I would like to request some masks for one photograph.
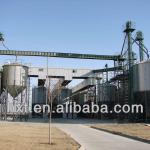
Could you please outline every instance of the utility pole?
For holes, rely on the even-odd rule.
[[[48,74],[49,76],[48,69],[48,56],[47,58],[47,62],[46,65],[47,63],[46,69],[47,67],[46,81],[46,104],[50,106],[50,112],[48,112],[49,116],[48,119],[49,117],[49,140],[48,142],[51,146],[52,142],[52,132],[51,127],[52,121],[51,117],[52,119],[52,99],[50,91],[50,80]]]
[[[48,96],[50,108],[49,117],[49,143],[51,146],[52,142],[52,101],[53,99],[51,91],[51,82],[49,76],[48,78]]]
[[[49,80],[49,97],[50,109],[49,122],[49,143],[51,146],[52,142],[52,94],[50,90],[51,90],[50,87],[51,87],[50,84],[50,78]]]

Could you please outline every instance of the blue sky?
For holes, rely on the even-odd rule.
[[[4,33],[5,37],[5,43],[10,49],[25,50],[55,51],[60,52],[90,53],[97,54],[118,54],[121,50],[122,45],[124,36],[122,30],[123,30],[123,26],[127,20],[134,20],[137,30],[143,30],[145,38],[145,43],[148,48],[150,47],[150,20],[149,22],[150,14],[150,9],[149,11],[150,1],[148,0],[144,0],[140,1],[134,0],[87,0],[12,0],[14,1],[6,0],[0,0],[0,11],[1,9],[0,18],[0,32]],[[52,67],[87,68],[102,68],[108,61],[81,60],[67,59],[63,59],[49,58],[49,66]],[[42,66],[46,65],[46,58],[28,57],[19,57],[25,63],[30,63],[34,66]],[[3,64],[6,60],[15,58],[11,57],[1,56],[0,63]],[[2,50],[2,45],[0,47]]]

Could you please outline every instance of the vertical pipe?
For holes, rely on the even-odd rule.
[[[8,97],[8,91],[6,89],[7,98],[5,98],[5,120],[7,120],[7,109]]]
[[[131,37],[132,33],[130,31],[127,33],[128,41],[128,56],[129,64],[129,68],[130,70],[133,65],[133,58],[132,45],[132,41]]]
[[[115,60],[114,59],[114,69],[116,66]],[[114,72],[114,78],[116,74],[116,69]]]
[[[143,41],[140,41],[139,44],[139,49],[140,57],[140,61],[143,61],[144,59],[143,46]]]
[[[108,82],[108,64],[105,65],[106,71],[106,82]]]
[[[136,41],[140,42],[139,43],[139,52],[140,62],[144,60],[144,55],[143,48],[144,50],[143,44],[144,36],[143,38],[143,33],[140,31],[139,30],[136,34]]]

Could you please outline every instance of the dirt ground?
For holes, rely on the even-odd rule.
[[[144,124],[97,124],[99,125],[95,125],[91,127],[95,127],[99,129],[104,129],[110,131],[111,131],[116,134],[120,134],[119,135],[123,134],[136,137],[138,138],[145,139],[150,141],[150,126],[148,126]]]
[[[56,128],[53,127],[52,130],[52,143],[54,144],[50,145],[48,143],[48,136],[49,138],[48,130],[49,132],[48,124],[42,123],[12,123],[0,122],[0,149],[3,150],[76,150],[80,147],[71,137],[60,130]]]

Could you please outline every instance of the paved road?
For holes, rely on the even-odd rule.
[[[81,149],[86,150],[150,150],[150,144],[148,144],[134,140],[123,137],[116,135],[115,135],[101,131],[94,129],[90,128],[84,124],[84,125],[79,123],[80,121],[76,122],[78,123],[76,125],[74,120],[72,124],[70,120],[67,124],[67,122],[55,123],[53,125],[59,128],[67,133],[73,137],[82,147]],[[83,124],[83,121],[82,122]]]

